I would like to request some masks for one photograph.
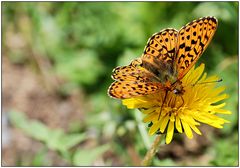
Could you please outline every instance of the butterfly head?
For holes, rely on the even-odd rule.
[[[183,90],[175,89],[174,88],[173,93],[177,95],[182,95],[183,94]]]
[[[174,94],[179,95],[183,95],[183,94],[185,91],[182,85],[182,82],[179,80],[177,81],[173,84],[171,88],[173,89],[171,90]]]

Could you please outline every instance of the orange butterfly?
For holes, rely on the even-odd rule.
[[[113,70],[112,78],[115,80],[108,89],[108,93],[111,97],[120,99],[129,98],[151,94],[162,90],[166,91],[165,98],[166,100],[167,92],[170,91],[178,95],[182,95],[184,93],[184,89],[181,84],[181,80],[193,66],[205,50],[210,42],[217,28],[217,20],[215,17],[207,16],[193,21],[184,26],[178,31],[172,28],[166,29],[152,35],[152,36],[148,41],[143,53],[141,57],[132,61],[130,65],[118,67]]]

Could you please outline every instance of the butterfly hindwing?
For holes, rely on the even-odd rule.
[[[143,96],[145,95],[154,93],[160,90],[161,88],[161,84],[159,83],[153,82],[145,83],[147,82],[142,82],[124,81],[116,81],[112,83],[108,90],[109,97],[110,96],[116,98],[122,99],[135,97],[139,96]]]
[[[197,20],[195,20],[189,23],[185,26],[180,29],[178,36],[177,50],[176,59],[176,63],[178,74],[178,79],[180,79],[184,77],[184,76],[191,68],[196,62],[205,50],[210,42],[217,28],[217,19],[213,17],[205,17]]]
[[[113,73],[112,78],[117,81],[130,81],[147,82],[152,82],[156,81],[155,75],[149,72],[149,71],[142,67],[141,68],[141,64],[140,60],[133,60],[130,65],[125,66],[121,66],[117,67],[113,70]]]

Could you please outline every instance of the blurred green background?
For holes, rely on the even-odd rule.
[[[203,136],[194,135],[193,140],[188,140],[185,135],[176,135],[172,143],[168,145],[161,144],[160,149],[152,163],[153,166],[238,166],[238,160],[238,34],[238,2],[59,2],[2,2],[2,79],[3,84],[2,141],[2,165],[9,166],[138,166],[155,137],[147,135],[147,124],[142,123],[142,114],[136,110],[128,110],[122,105],[120,100],[111,99],[107,95],[107,90],[112,81],[111,76],[112,69],[117,66],[129,64],[131,60],[140,56],[149,37],[162,29],[171,27],[179,29],[187,23],[195,19],[206,16],[215,16],[219,22],[218,29],[212,41],[198,63],[205,63],[208,74],[215,74],[224,79],[220,84],[226,86],[226,92],[230,95],[225,108],[232,111],[232,115],[222,116],[232,122],[220,130],[204,125],[200,126]]]

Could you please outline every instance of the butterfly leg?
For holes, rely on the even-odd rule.
[[[182,103],[178,108],[182,107],[184,103],[184,99],[183,99],[182,95],[180,95],[182,102]]]
[[[162,105],[160,111],[158,118],[159,121],[161,115],[162,109],[167,97],[168,90],[166,90],[165,94]]]

